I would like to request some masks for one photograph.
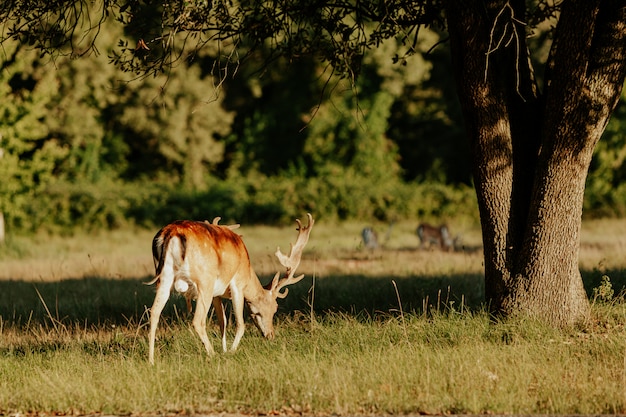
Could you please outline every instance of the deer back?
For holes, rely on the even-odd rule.
[[[252,272],[248,252],[240,236],[232,231],[228,226],[222,226],[199,221],[181,220],[169,224],[161,229],[154,237],[152,248],[156,269],[157,281],[163,269],[168,251],[172,259],[176,276],[200,287],[214,286],[214,296],[222,295],[228,285],[233,278],[247,279]]]

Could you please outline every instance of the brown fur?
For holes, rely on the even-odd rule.
[[[273,317],[277,309],[276,299],[285,297],[287,292],[280,293],[281,288],[299,281],[302,277],[293,277],[314,221],[309,213],[309,225],[303,228],[298,220],[299,236],[288,257],[277,251],[278,260],[287,268],[288,273],[281,280],[278,273],[268,288],[263,288],[250,263],[248,252],[240,236],[232,231],[239,225],[218,225],[219,218],[214,219],[213,223],[185,220],[176,221],[165,226],[153,238],[152,247],[156,276],[149,284],[157,283],[157,293],[151,310],[150,325],[150,362],[154,363],[154,344],[159,318],[172,290],[184,291],[189,311],[191,311],[191,300],[196,300],[193,324],[208,353],[214,353],[206,332],[206,319],[211,303],[216,311],[222,335],[222,349],[226,351],[226,340],[225,336],[226,320],[222,303],[223,298],[232,299],[236,322],[236,333],[231,349],[236,350],[245,329],[243,314],[244,303],[248,306],[254,322],[266,338],[274,338]]]

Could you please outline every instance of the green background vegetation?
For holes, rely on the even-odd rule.
[[[234,73],[219,73],[212,65],[217,52],[207,48],[189,61],[180,61],[170,73],[136,79],[109,64],[111,45],[127,35],[113,22],[105,23],[98,38],[99,55],[42,57],[27,45],[6,41],[1,52],[0,92],[4,99],[0,105],[0,211],[4,213],[8,235],[35,231],[68,232],[80,229],[107,229],[136,225],[154,227],[178,218],[205,218],[217,215],[237,222],[279,224],[309,211],[326,220],[390,221],[462,217],[476,220],[477,214],[463,124],[453,86],[445,43],[425,53],[440,40],[438,33],[423,30],[417,54],[403,64],[392,63],[399,46],[391,39],[363,57],[361,76],[354,82],[334,76],[316,61],[304,59],[295,63],[278,60],[268,67],[260,67],[270,54],[260,48]],[[599,147],[589,177],[585,208],[586,216],[620,216],[626,214],[626,133],[626,108],[620,103]]]

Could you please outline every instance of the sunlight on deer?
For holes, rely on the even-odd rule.
[[[283,274],[277,272],[272,281],[263,288],[251,265],[248,252],[240,236],[232,231],[240,225],[218,225],[220,218],[216,217],[212,223],[207,222],[184,220],[171,223],[162,228],[153,238],[152,249],[156,272],[155,278],[147,284],[157,284],[156,295],[150,313],[149,361],[153,365],[157,326],[161,313],[173,290],[183,294],[186,298],[188,310],[192,309],[191,301],[196,299],[193,326],[209,355],[215,352],[206,332],[207,317],[211,304],[215,310],[220,328],[223,352],[227,350],[226,335],[226,319],[222,299],[231,299],[236,323],[236,333],[230,350],[236,350],[245,331],[244,314],[244,304],[248,307],[253,322],[267,339],[274,339],[273,318],[277,310],[277,299],[287,297],[288,286],[299,282],[305,275],[294,276],[314,223],[312,216],[307,213],[308,224],[305,228],[298,219],[298,236],[288,255],[284,255],[278,248],[275,254],[281,265],[287,269]]]

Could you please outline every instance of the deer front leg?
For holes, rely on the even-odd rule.
[[[233,343],[231,347],[231,352],[236,350],[245,331],[244,310],[244,298],[242,293],[233,285],[231,285],[231,294],[233,309],[235,316],[236,326],[236,330],[234,339]]]
[[[227,321],[223,304],[221,297],[213,297],[213,304],[214,308],[218,321],[220,330],[222,345],[223,352],[227,351],[226,335]]]
[[[206,292],[199,289],[198,296],[196,303],[196,308],[193,320],[193,325],[196,332],[204,345],[206,350],[209,355],[214,355],[214,350],[207,335],[206,328],[207,317],[211,302],[212,296],[211,292]]]
[[[171,289],[173,282],[173,274],[164,273],[159,277],[159,281],[154,302],[150,310],[150,327],[149,350],[149,363],[153,365],[154,361],[155,343],[157,327],[161,313],[169,298]]]

